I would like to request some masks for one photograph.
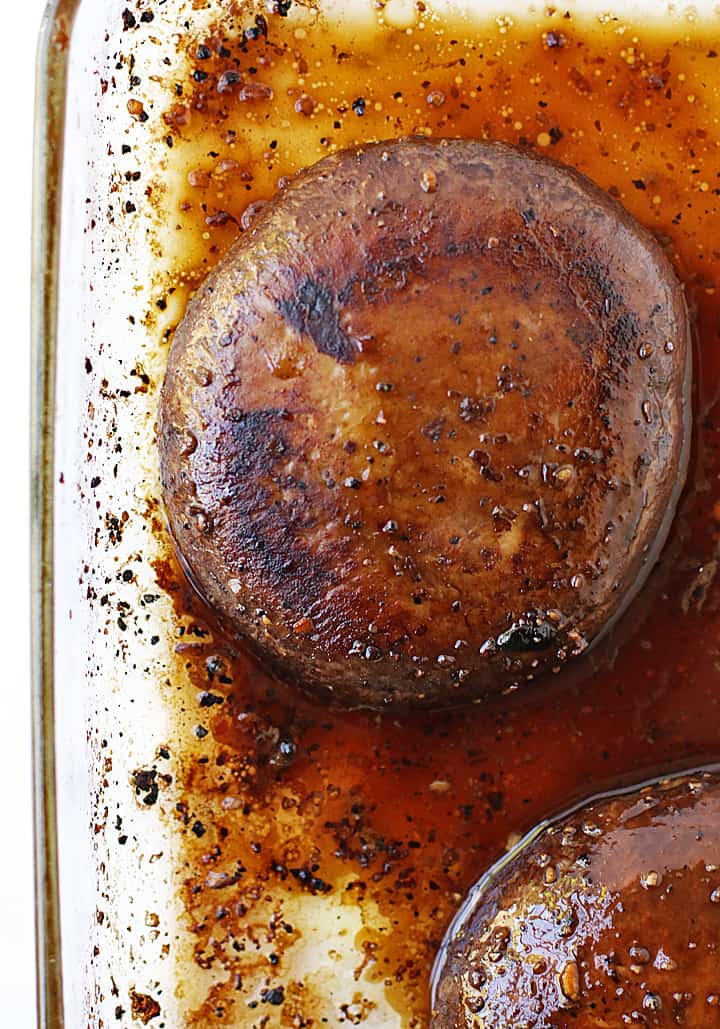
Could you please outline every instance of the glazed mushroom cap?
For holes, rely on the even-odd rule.
[[[690,333],[682,290],[659,244],[619,205],[576,171],[509,145],[468,140],[401,140],[338,153],[302,173],[269,204],[225,256],[190,303],[173,341],[160,407],[159,439],[164,497],[172,535],[191,580],[231,631],[243,637],[285,677],[353,706],[456,704],[522,685],[582,654],[620,614],[646,577],[666,536],[683,481],[689,440]]]
[[[552,1027],[590,1028],[632,1026],[708,1026],[720,1024],[720,776],[717,771],[695,773],[598,801],[534,833],[475,886],[447,934],[435,969],[430,1029],[548,1029]]]

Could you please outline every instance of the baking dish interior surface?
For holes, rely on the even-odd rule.
[[[496,7],[442,3],[166,2],[57,3],[47,16],[43,40],[37,240],[45,265],[38,268],[36,326],[42,327],[36,468],[44,538],[37,540],[36,600],[43,614],[36,714],[40,831],[41,990],[44,1025],[260,1026],[428,1026],[431,970],[445,932],[470,887],[530,829],[588,797],[720,761],[719,401],[720,377],[718,255],[714,229],[720,215],[720,79],[716,14],[710,7],[600,10],[589,6]],[[581,171],[654,235],[682,285],[692,332],[692,433],[686,481],[665,547],[643,588],[599,643],[577,665],[480,703],[428,710],[348,710],[273,674],[219,621],[190,585],[173,546],[161,497],[157,436],[158,401],[173,338],[189,300],[239,235],[251,233],[264,205],[301,170],[342,149],[402,138],[500,140]],[[393,392],[378,392],[378,429],[392,416]],[[673,342],[660,337],[638,360],[660,362]],[[659,417],[656,397],[638,397],[638,419]],[[437,345],[451,349],[456,327],[439,329]],[[269,365],[287,375],[287,354],[272,352]]]

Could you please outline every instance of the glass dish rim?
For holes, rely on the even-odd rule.
[[[53,565],[55,373],[57,338],[60,215],[69,37],[81,0],[48,0],[41,22],[36,58],[33,164],[31,302],[31,658],[36,959],[37,1026],[41,1029],[60,1029],[64,1027],[57,843],[54,721],[54,610]]]

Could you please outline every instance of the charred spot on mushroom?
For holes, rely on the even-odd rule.
[[[307,277],[299,285],[292,295],[282,298],[278,302],[278,307],[283,317],[298,331],[308,336],[320,352],[332,357],[341,362],[350,362],[355,359],[356,351],[352,341],[342,330],[339,319],[336,295],[320,280]]]

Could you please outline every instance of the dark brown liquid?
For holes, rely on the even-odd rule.
[[[180,313],[189,291],[218,260],[258,201],[268,198],[297,169],[346,144],[416,133],[502,139],[541,149],[588,174],[661,238],[683,283],[697,332],[694,453],[689,481],[668,547],[646,587],[602,649],[588,656],[584,677],[538,683],[520,694],[453,713],[410,715],[394,718],[338,711],[273,680],[212,624],[170,556],[159,572],[160,583],[172,591],[187,630],[177,667],[202,693],[186,693],[202,738],[179,741],[184,802],[177,814],[185,831],[185,907],[196,942],[194,959],[219,981],[189,1025],[319,1025],[319,1000],[291,979],[283,958],[305,927],[284,922],[282,898],[304,892],[328,902],[339,893],[363,912],[365,930],[344,946],[357,952],[359,994],[366,979],[384,980],[387,1011],[401,1012],[406,1026],[426,1025],[429,972],[446,926],[469,885],[503,852],[509,838],[582,797],[674,769],[720,760],[720,484],[720,297],[716,292],[720,214],[720,59],[699,25],[677,21],[672,31],[576,21],[558,11],[533,24],[416,23],[411,33],[384,28],[369,32],[298,24],[292,17],[245,15],[206,38],[185,38],[186,52],[169,80],[163,145],[168,147],[165,242],[174,254],[171,309]],[[362,1003],[338,1013],[337,1023],[362,1024]]]

